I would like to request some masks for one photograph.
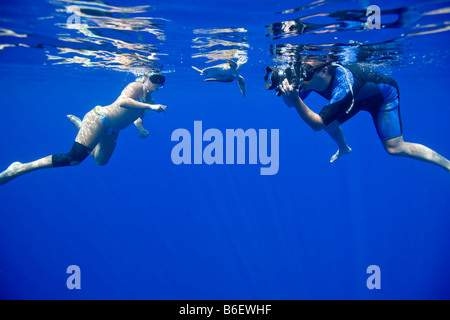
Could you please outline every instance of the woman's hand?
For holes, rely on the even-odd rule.
[[[149,134],[149,131],[145,129],[141,129],[143,130],[139,130],[139,137],[142,138],[147,138]]]
[[[282,94],[282,97],[284,101],[288,107],[292,107],[300,101],[299,92],[299,90],[295,88],[291,85],[287,79],[284,79],[282,83],[278,86],[278,88]]]
[[[163,105],[157,104],[152,104],[151,107],[151,109],[157,112],[165,112],[167,108],[168,107]]]

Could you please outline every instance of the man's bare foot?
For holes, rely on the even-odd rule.
[[[352,150],[348,145],[346,149],[340,149],[331,157],[330,162],[331,163],[332,163],[338,159],[343,155],[351,152]]]

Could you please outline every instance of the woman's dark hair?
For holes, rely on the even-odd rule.
[[[161,84],[165,82],[165,77],[163,75],[159,74],[154,74],[148,77],[151,82],[155,84]]]

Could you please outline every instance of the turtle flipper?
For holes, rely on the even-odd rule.
[[[246,93],[245,84],[245,79],[241,76],[239,75],[237,78],[240,89],[244,97],[245,97]]]
[[[234,80],[228,80],[227,78],[227,80],[212,78],[208,78],[202,81],[205,81],[203,82],[211,81],[226,82],[231,82]]]
[[[230,59],[226,59],[226,60],[229,64],[231,68],[231,69],[236,70],[237,70],[238,66],[238,64],[232,60]]]
[[[192,67],[193,69],[199,72],[203,75],[203,71],[193,66]]]

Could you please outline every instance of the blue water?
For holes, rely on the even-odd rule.
[[[332,164],[328,161],[338,148],[325,132],[314,133],[275,93],[264,89],[265,66],[288,62],[295,47],[305,55],[334,55],[343,63],[359,61],[393,77],[400,86],[404,138],[427,146],[450,158],[448,93],[450,49],[447,30],[450,2],[376,1],[207,1],[125,1],[111,0],[107,6],[95,1],[1,1],[0,10],[0,172],[16,161],[26,162],[69,150],[77,131],[65,117],[70,113],[81,117],[96,105],[113,103],[122,89],[144,70],[160,70],[166,77],[165,87],[153,95],[157,103],[168,105],[167,113],[151,113],[143,120],[151,135],[141,140],[135,127],[121,132],[116,150],[107,166],[100,167],[89,157],[79,167],[39,170],[0,186],[0,298],[6,299],[450,299],[450,175],[439,167],[413,160],[389,156],[381,145],[369,114],[361,112],[341,127],[353,152]],[[226,129],[279,129],[279,172],[275,175],[260,175],[260,164],[223,165],[175,165],[171,158],[173,130],[184,128],[194,133],[194,121],[202,121],[203,130],[216,128],[225,134]],[[248,60],[239,73],[246,79],[246,98],[242,96],[237,83],[202,82],[203,78],[191,66],[206,68],[240,56]],[[359,22],[328,15],[343,10],[364,10],[373,3],[383,11],[412,6],[396,25],[392,16],[382,16],[383,29],[363,30]],[[298,19],[315,24],[311,31],[272,33],[270,25]],[[68,290],[66,268],[75,264],[81,269],[81,289]],[[379,265],[381,289],[368,290],[366,269],[372,265]],[[79,29],[67,28],[68,5],[83,7]],[[328,102],[313,94],[305,102],[317,113]],[[132,13],[126,12],[125,7],[152,5]],[[144,27],[135,24],[146,20]]]

